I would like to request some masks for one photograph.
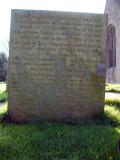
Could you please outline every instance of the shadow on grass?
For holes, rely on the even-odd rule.
[[[85,126],[92,125],[105,126],[118,127],[120,126],[120,121],[115,118],[114,116],[108,115],[106,114],[108,113],[104,113],[98,116],[94,116],[93,118],[89,118],[84,120],[78,120],[70,122],[71,121],[66,121],[66,124],[70,125],[74,125],[72,126],[77,125],[81,126],[84,125]],[[61,124],[64,124],[64,122],[58,122],[57,123]],[[57,122],[51,121],[53,122],[51,123],[55,123]]]
[[[118,127],[120,126],[120,100],[115,100],[117,99],[109,100],[110,99],[106,100],[106,104],[110,106],[106,107],[105,105],[105,109],[104,113],[97,116],[92,117],[94,118],[90,118],[83,120],[62,120],[61,122],[51,121],[45,121],[45,123],[49,123],[50,122],[54,124],[65,124],[63,123],[70,125],[86,125],[84,126],[89,125],[101,125],[105,126]],[[10,121],[9,116],[7,112],[5,112],[5,116],[2,121],[3,123],[5,122],[10,123]],[[117,109],[119,113],[117,113],[114,111]],[[40,121],[38,121],[38,123],[43,123]],[[114,109],[114,110],[110,110],[110,108],[113,109]],[[109,109],[106,109],[107,108]],[[43,122],[44,124],[44,121]]]
[[[120,93],[120,91],[115,89],[109,89],[111,90],[107,90],[104,92],[116,93]]]
[[[119,127],[120,125],[120,120],[119,120],[114,116],[109,115],[109,113],[107,113],[103,112],[105,113],[98,115],[100,116],[94,116],[94,117],[82,120],[71,120],[73,119],[57,121],[51,120],[46,121],[42,120],[43,121],[39,120],[33,122],[43,124],[48,123],[61,125],[65,125],[64,124],[73,126],[76,125],[80,126],[83,125],[85,126],[90,125],[100,125],[104,126]],[[8,113],[8,112],[3,113],[5,114],[0,114],[4,117],[3,118],[1,122],[5,124],[13,124],[10,119]],[[28,123],[22,123],[25,124],[31,124],[32,122]],[[21,125],[23,124],[19,124],[17,125]]]
[[[116,127],[120,126],[120,122],[113,118],[114,117],[108,117],[105,113],[103,114],[102,114],[97,117],[95,117],[89,120],[83,121],[82,124],[85,125],[91,124],[92,125],[100,125],[107,126]]]

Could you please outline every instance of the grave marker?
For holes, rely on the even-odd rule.
[[[8,77],[9,83],[8,87],[9,93],[9,114],[13,122],[26,122],[36,120],[75,120],[83,119],[98,115],[103,112],[104,107],[105,73],[106,42],[106,37],[107,19],[106,15],[96,14],[65,12],[45,11],[12,10],[11,23],[10,46],[9,74]]]

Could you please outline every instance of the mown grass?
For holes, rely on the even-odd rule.
[[[108,98],[105,102],[105,109],[104,113],[95,119],[87,120],[83,122],[74,124],[51,122],[39,122],[19,125],[15,124],[7,123],[0,123],[0,160],[120,160],[120,153],[118,147],[118,142],[120,138],[120,99],[114,99]]]
[[[119,128],[114,128],[110,126],[100,125],[89,124],[83,125],[74,124],[74,125],[67,124],[53,123],[45,123],[36,123],[20,125],[6,124],[2,124],[0,127],[1,138],[0,139],[0,156],[2,160],[30,160],[64,160],[91,160],[98,159],[103,160],[116,159],[120,158],[120,156],[117,150],[117,144],[119,137]]]
[[[78,124],[57,123],[53,122],[52,123],[46,122],[41,123],[39,122],[28,124],[24,124],[20,125],[3,123],[0,126],[0,156],[2,160],[42,160],[100,160],[120,160],[120,154],[118,150],[118,141],[120,138],[120,109],[118,105],[113,105],[113,101],[108,106],[106,101],[105,109],[105,113],[99,117],[93,120],[91,120]]]
[[[107,83],[106,86],[106,92],[111,92],[120,93],[120,84],[111,84]]]

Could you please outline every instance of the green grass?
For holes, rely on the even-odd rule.
[[[6,115],[8,110],[7,105],[8,107],[7,103],[7,102],[3,104],[2,105],[0,108],[0,116],[2,116]]]
[[[4,124],[0,125],[0,131],[1,135],[0,140],[0,156],[2,160],[19,160],[17,159],[24,160],[63,160],[61,159],[68,160],[94,160],[98,159],[103,160],[114,159],[118,160],[120,157],[119,153],[117,151],[117,143],[120,136],[120,132],[119,128],[114,128],[110,126],[89,124],[85,125],[75,125],[55,123],[35,123],[31,124],[22,125]]]
[[[0,102],[1,104],[2,102],[2,107],[0,103],[0,116],[0,117],[6,115],[7,113],[7,102],[8,94],[6,88],[6,83],[4,82],[0,82]],[[1,121],[1,117],[0,119]]]
[[[1,93],[0,96],[0,103],[6,102],[8,97],[8,95],[7,91],[5,91]]]
[[[105,102],[107,105],[111,105],[116,106],[120,108],[120,99],[118,99],[112,98],[114,99],[110,98],[112,99],[106,98]]]
[[[0,128],[0,156],[2,160],[42,160],[100,160],[120,160],[120,154],[118,151],[118,141],[120,137],[120,106],[117,100],[115,104],[111,99],[106,100],[105,110],[104,114],[100,116],[95,119],[86,121],[79,124],[56,123],[54,122],[50,123],[46,122],[41,123],[39,122],[28,124],[24,124],[20,125],[14,124],[1,123]]]
[[[0,103],[6,102],[8,98],[8,94],[6,88],[6,83],[4,82],[0,82]]]
[[[118,141],[120,138],[120,99],[111,99],[111,97],[106,99],[105,104],[105,109],[104,114],[96,118],[79,123],[74,124],[66,123],[44,122],[40,123],[40,122],[19,125],[15,124],[7,123],[0,123],[0,160],[120,160],[120,154],[118,151]],[[1,115],[7,112],[7,102],[0,110]],[[2,93],[5,91],[1,92]]]
[[[120,93],[120,84],[111,84],[107,83],[106,86],[106,92],[111,92]]]

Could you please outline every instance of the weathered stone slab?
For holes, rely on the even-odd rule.
[[[9,114],[13,122],[24,122],[36,120],[69,120],[84,119],[102,113],[104,109],[104,99],[105,77],[105,67],[106,35],[107,19],[106,15],[63,12],[43,11],[12,10],[11,23],[10,48],[9,73],[8,80],[9,78]]]

